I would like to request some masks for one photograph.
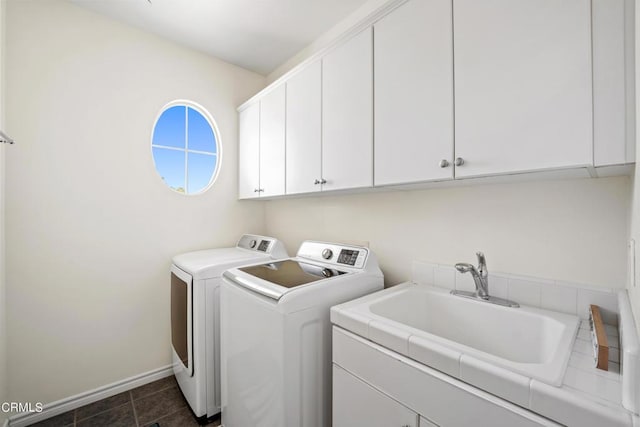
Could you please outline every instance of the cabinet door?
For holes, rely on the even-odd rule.
[[[627,0],[592,0],[593,48],[593,77],[594,121],[594,166],[616,165],[634,161],[628,142],[629,137],[628,120],[629,100],[627,94],[629,84],[628,79],[628,66],[629,54],[627,50],[630,44],[625,42],[625,37],[629,37],[625,11],[629,9]]]
[[[239,198],[242,199],[258,197],[259,195],[260,153],[259,149],[260,143],[260,106],[257,102],[239,113]]]
[[[349,373],[334,363],[333,368],[333,427],[418,427],[417,414]]]
[[[285,86],[281,85],[262,98],[260,103],[260,197],[284,194],[285,190]]]
[[[372,33],[372,29],[368,28],[326,55],[322,61],[322,173],[325,183],[322,190],[331,190],[372,186],[373,176],[373,143],[372,136],[373,118]]]
[[[453,4],[455,77],[455,152],[465,163],[454,171],[456,178],[576,166],[593,165],[592,126],[591,29],[591,0],[456,0]]]
[[[374,62],[375,80],[375,176],[374,185],[384,185],[453,178],[453,57],[452,8],[450,0],[410,0],[375,24]]]
[[[291,78],[286,84],[286,193],[291,194],[312,192],[321,190],[321,184],[314,184],[322,180],[321,171],[321,116],[322,112],[321,87],[321,62],[317,61]]]

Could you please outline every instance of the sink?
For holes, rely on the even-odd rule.
[[[428,364],[446,357],[459,364],[462,357],[471,358],[556,386],[561,385],[572,347],[579,325],[579,317],[531,307],[509,308],[451,295],[447,290],[425,285],[403,284],[333,308],[332,322],[361,335],[383,346],[405,340],[407,344],[397,345],[394,349],[414,359]]]

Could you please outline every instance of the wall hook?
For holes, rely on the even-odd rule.
[[[0,129],[0,143],[14,144],[15,142],[14,140],[7,135],[2,131]]]

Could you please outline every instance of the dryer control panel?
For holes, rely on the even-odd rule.
[[[359,255],[360,251],[356,250],[344,249],[342,249],[338,257],[337,262],[343,264],[354,266],[356,262]]]
[[[349,266],[359,269],[364,268],[368,255],[368,249],[363,247],[341,245],[330,243],[310,241],[304,241],[301,245],[298,251],[298,257],[302,257],[326,264]]]
[[[272,255],[275,258],[286,258],[287,254],[283,244],[275,238],[257,235],[245,234],[240,239],[237,244],[237,247],[240,248]]]

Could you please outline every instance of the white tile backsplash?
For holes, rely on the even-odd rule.
[[[577,312],[577,295],[578,289],[557,284],[553,285],[541,286],[541,302],[540,306],[552,310],[575,315]]]
[[[455,273],[455,289],[457,290],[474,292],[476,288],[475,283],[471,274],[467,273],[462,273],[456,270]]]
[[[453,290],[455,289],[455,278],[456,270],[452,267],[443,266],[439,266],[435,269],[434,276],[434,285],[436,286],[445,288]]]
[[[521,304],[536,307],[540,307],[541,301],[541,284],[531,280],[527,280],[520,278],[512,278],[509,279],[508,290],[508,299],[512,300]]]
[[[617,316],[618,310],[617,293],[611,292],[606,292],[583,289],[578,289],[577,302],[578,312],[578,316],[582,318],[588,318],[588,309],[589,305],[594,304],[599,306],[604,323],[612,325],[617,325]]]
[[[423,262],[416,261],[412,263],[412,281],[419,284],[435,284],[435,279],[434,277],[435,271],[438,266],[434,264]]]
[[[503,275],[499,274],[492,274],[489,278],[489,294],[496,297],[507,299],[508,295],[508,276]]]
[[[494,273],[489,271],[489,291],[490,295],[502,298],[511,299],[521,304],[579,316],[583,319],[587,317],[587,309],[590,304],[600,305],[604,322],[614,330],[617,326],[617,290],[597,287],[562,281],[558,281],[498,272]],[[453,290],[475,291],[475,284],[470,274],[463,274],[458,272],[451,266],[418,261],[414,261],[412,267],[412,281],[421,284],[427,284]]]

